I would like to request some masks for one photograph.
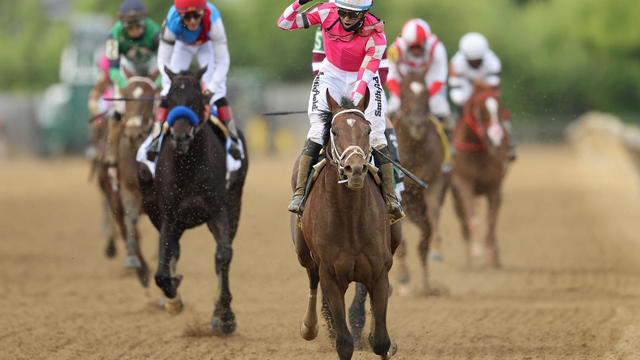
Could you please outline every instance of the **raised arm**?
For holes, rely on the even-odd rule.
[[[309,0],[297,0],[288,7],[285,10],[278,20],[278,27],[284,30],[294,30],[304,28],[308,28],[313,25],[317,25],[323,22],[326,18],[328,14],[328,11],[319,12],[320,7],[316,7],[307,13],[301,14],[298,11],[302,4],[309,2]]]

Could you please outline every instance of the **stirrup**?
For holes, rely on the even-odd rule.
[[[235,138],[231,137],[230,139],[231,139],[230,145],[228,151],[231,156],[236,160],[241,160],[242,158],[242,153],[240,149],[238,140]]]
[[[304,195],[300,196],[301,195],[294,195],[294,196],[291,202],[288,207],[288,211],[300,215],[302,214],[302,204],[304,197]]]
[[[388,211],[390,219],[390,223],[393,224],[399,221],[405,217],[406,215],[403,210],[401,205],[396,198],[390,197],[388,199]]]

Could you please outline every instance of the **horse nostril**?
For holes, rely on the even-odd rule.
[[[367,165],[365,163],[362,167],[362,172],[363,174],[366,173],[367,169]]]

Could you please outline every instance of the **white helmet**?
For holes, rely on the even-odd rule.
[[[372,0],[334,0],[337,7],[350,10],[357,11],[362,11],[369,10],[372,6]]]
[[[430,27],[427,22],[421,19],[415,18],[407,21],[403,27],[402,31],[401,36],[407,44],[409,46],[421,46],[425,44],[427,37],[431,33]]]
[[[486,53],[489,49],[489,45],[487,39],[481,34],[476,32],[472,32],[464,35],[461,39],[459,44],[459,48],[461,52],[468,61],[479,60],[483,58]]]

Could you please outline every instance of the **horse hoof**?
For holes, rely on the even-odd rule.
[[[105,254],[107,258],[113,258],[116,256],[117,252],[117,251],[116,247],[114,243],[109,243],[105,249]]]
[[[307,326],[307,325],[304,320],[301,325],[300,333],[301,333],[302,338],[308,341],[314,340],[317,336],[319,331],[319,327],[317,323],[313,327]]]
[[[392,358],[396,353],[398,349],[398,347],[395,341],[391,341],[391,344],[387,353],[388,354],[382,355],[381,354],[381,359],[383,360],[387,360]]]
[[[428,256],[429,260],[442,262],[443,260],[444,262],[444,257],[442,253],[438,252],[430,252]]]
[[[182,312],[184,305],[179,294],[176,294],[176,297],[172,298],[166,298],[164,302],[164,307],[170,315],[174,316],[179,314]]]
[[[235,330],[237,326],[237,324],[235,320],[225,323],[221,322],[219,319],[215,317],[211,319],[210,324],[211,329],[215,331],[224,335],[228,335],[232,334]]]
[[[125,260],[124,264],[124,268],[140,268],[142,265],[138,257],[134,256],[128,256]]]

